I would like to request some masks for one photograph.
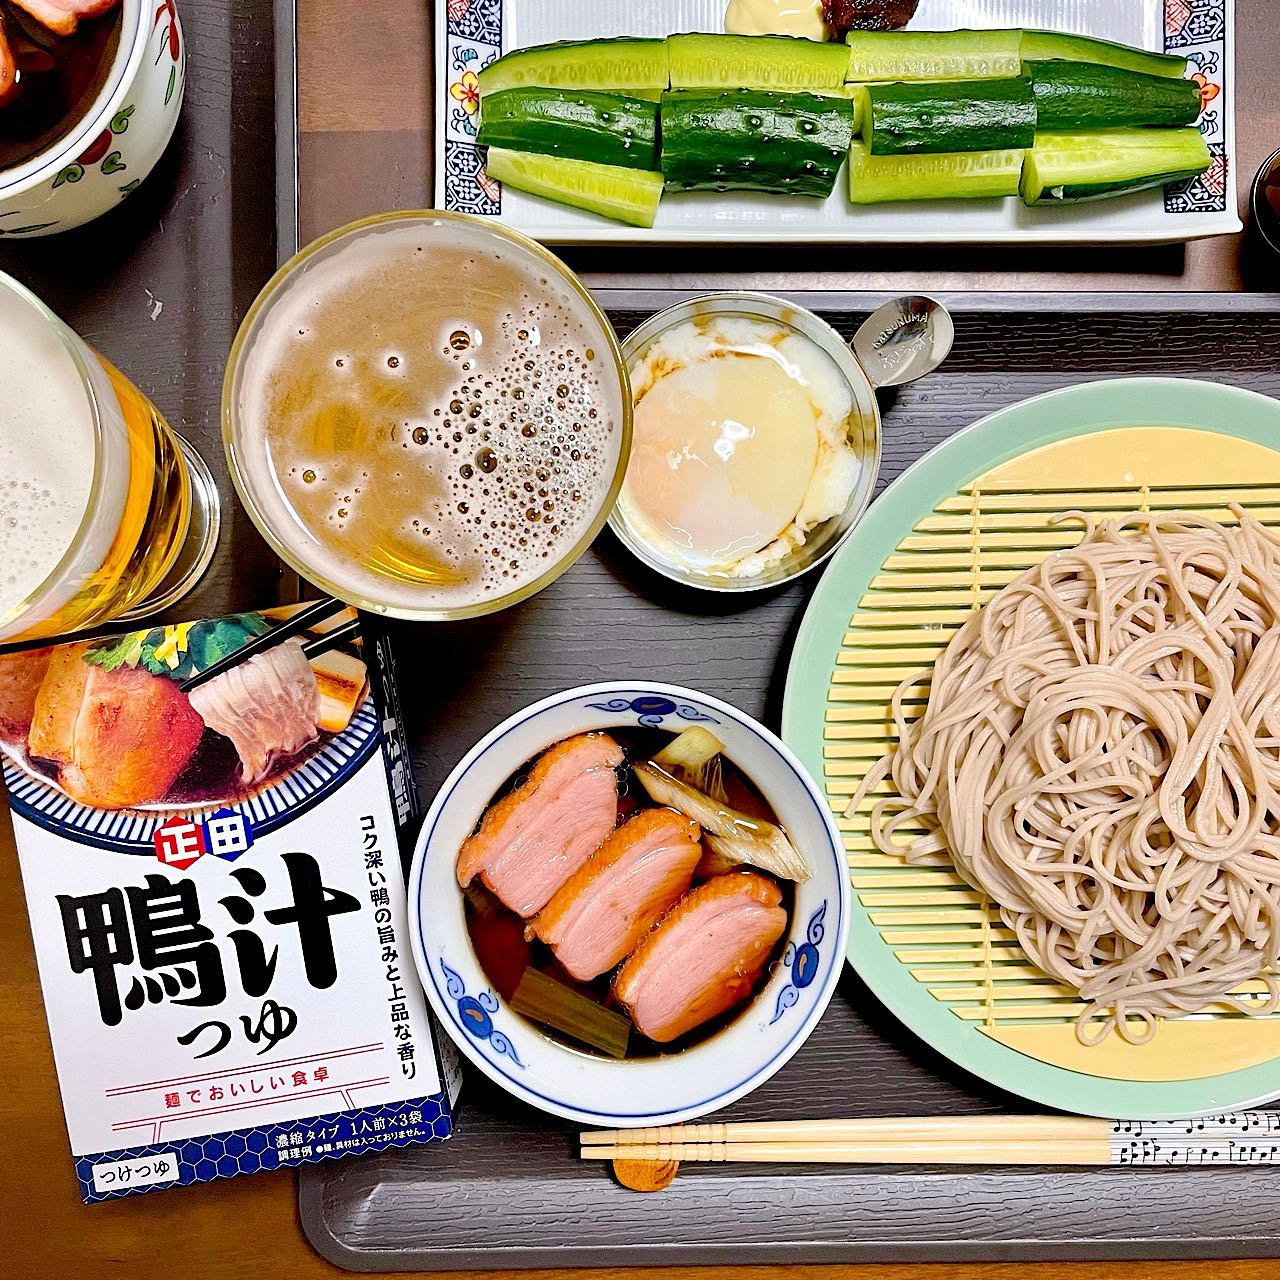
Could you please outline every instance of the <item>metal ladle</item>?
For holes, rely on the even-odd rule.
[[[935,370],[951,351],[955,334],[954,323],[949,312],[934,299],[920,294],[895,299],[878,308],[858,329],[850,345],[860,365],[875,388],[897,387],[915,380]]]

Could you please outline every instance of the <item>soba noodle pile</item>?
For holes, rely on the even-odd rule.
[[[892,836],[903,825],[926,828],[905,854],[913,862],[938,862],[948,855],[964,879],[990,897],[1034,964],[1079,991],[1086,1007],[1076,1026],[1082,1042],[1097,1043],[1114,1028],[1136,1044],[1151,1039],[1160,1016],[1177,1016],[1224,1000],[1249,1013],[1270,1013],[1280,1006],[1276,967],[1280,940],[1280,537],[1238,509],[1238,529],[1182,512],[1090,524],[1079,547],[1053,555],[1006,587],[961,627],[935,665],[925,712],[912,723],[905,700],[919,687],[919,676],[902,684],[892,702],[900,745],[866,777],[848,812],[888,774],[898,795],[875,803],[872,834],[880,850],[903,852]],[[1261,978],[1266,999],[1226,997],[1241,982]]]

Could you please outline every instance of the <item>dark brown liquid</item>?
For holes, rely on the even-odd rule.
[[[524,923],[476,880],[467,892],[465,916],[473,950],[490,983],[498,994],[508,1001],[527,964],[606,1007],[622,1012],[611,991],[615,969],[586,984],[574,980],[558,963],[551,949],[538,940],[524,941]],[[619,823],[641,809],[655,807],[628,763],[650,759],[672,740],[673,735],[660,729],[609,730],[610,735],[623,749],[627,758],[620,775]],[[703,1042],[736,1021],[752,1003],[753,996],[670,1043],[656,1044],[632,1028],[626,1056],[630,1059],[673,1054]],[[727,759],[723,758],[723,782],[728,803],[742,813],[777,823],[778,817],[752,782]],[[596,1057],[602,1054],[552,1028],[532,1023],[547,1037]],[[785,949],[790,930],[785,930],[757,983],[756,991],[764,985]],[[526,778],[533,761],[506,781],[494,800],[514,789]],[[791,917],[794,900],[794,885],[778,879],[783,895],[782,905]],[[485,899],[484,917],[473,906],[473,896]],[[695,877],[695,885],[703,878],[700,871]]]
[[[0,105],[0,172],[13,168],[51,146],[80,123],[107,81],[121,37],[122,5],[99,18],[81,21],[75,33],[65,37],[53,34],[12,5],[0,0],[0,26],[18,67],[17,85]]]

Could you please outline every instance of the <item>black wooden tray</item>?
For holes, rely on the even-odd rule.
[[[1136,1170],[686,1166],[668,1191],[648,1197],[623,1190],[599,1167],[578,1161],[574,1127],[518,1104],[468,1068],[455,1138],[445,1145],[310,1166],[300,1171],[300,1221],[323,1256],[351,1270],[382,1271],[666,1264],[1280,1256],[1280,1169]],[[816,578],[743,600],[689,592],[644,571],[607,531],[582,561],[540,596],[496,617],[450,626],[392,626],[419,787],[427,803],[464,750],[515,708],[574,685],[636,672],[722,696],[777,728],[791,643]],[[1280,395],[1280,298],[1269,270],[1251,274],[1248,292],[1138,291],[1121,274],[1136,269],[1129,250],[1072,254],[1072,268],[1117,272],[1114,290],[1001,292],[980,286],[939,295],[958,315],[955,353],[937,374],[881,401],[886,414],[882,485],[954,431],[1003,405],[1084,379],[1141,374],[1209,377]],[[760,1091],[720,1114],[727,1119],[1017,1112],[1027,1107],[960,1071],[902,1028],[849,971],[805,1049]],[[623,334],[650,313],[704,287],[767,287],[821,311],[847,336],[885,295],[856,283],[829,254],[797,247],[745,263],[699,252],[568,252]],[[325,221],[299,206],[294,0],[277,0],[277,161],[281,252],[296,249],[299,215],[312,232],[383,207],[426,203],[429,122],[405,120],[389,133],[311,135],[310,149],[330,161],[359,144],[369,182],[349,191],[322,181]],[[923,270],[964,269],[980,282],[997,266],[988,252],[953,261],[940,249],[926,253]],[[1146,271],[1181,271],[1182,248],[1143,256]],[[1068,269],[1050,250],[1019,263],[1025,271]],[[1266,23],[1269,0],[1241,0],[1256,23]],[[1272,108],[1268,96],[1254,104],[1264,118]]]
[[[361,1270],[905,1260],[1280,1256],[1280,1169],[1154,1170],[867,1168],[687,1166],[666,1192],[645,1197],[619,1188],[600,1167],[578,1162],[572,1127],[517,1104],[470,1072],[463,1092],[457,1137],[447,1145],[310,1167],[301,1176],[301,1217],[309,1239],[328,1259]],[[726,600],[680,589],[642,570],[607,533],[586,557],[547,591],[506,614],[454,626],[402,626],[393,631],[420,788],[427,801],[464,750],[514,708],[563,688],[629,673],[692,686],[729,700],[776,727],[790,646],[813,580],[763,596]],[[1280,395],[1280,315],[960,313],[954,354],[943,368],[885,403],[883,483],[959,427],[1012,401],[1082,380],[1123,374],[1209,377]],[[957,1070],[900,1027],[850,972],[820,1026],[798,1057],[757,1093],[722,1114],[729,1119],[1023,1111],[1026,1107]],[[850,336],[862,315],[841,310],[827,317]],[[639,311],[614,311],[613,320],[624,333],[643,317]]]

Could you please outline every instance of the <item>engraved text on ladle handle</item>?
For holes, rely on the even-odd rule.
[[[877,309],[859,328],[850,344],[854,354],[872,385],[877,388],[898,386],[915,380],[935,370],[950,352],[954,338],[954,324],[949,312],[939,303],[925,295],[899,297]]]

